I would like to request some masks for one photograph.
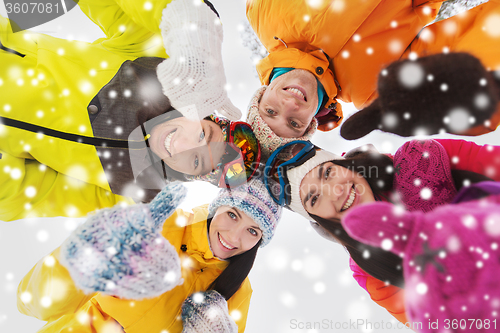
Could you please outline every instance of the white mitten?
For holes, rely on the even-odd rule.
[[[226,300],[216,290],[208,290],[210,291],[194,293],[185,300],[182,306],[183,333],[235,333],[238,331],[238,327],[228,312],[228,308]]]
[[[237,120],[241,118],[241,111],[232,104],[228,97],[225,89],[226,81],[222,60],[221,49],[223,35],[221,23],[215,12],[201,0],[173,0],[163,11],[162,21],[160,25],[165,49],[170,58],[159,64],[157,68],[157,76],[162,85],[164,94],[170,99],[171,105],[181,112],[185,117],[194,120],[200,120],[212,114],[216,110],[230,120]]]

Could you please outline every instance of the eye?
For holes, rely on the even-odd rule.
[[[198,156],[195,156],[194,163],[194,167],[195,169],[198,168],[199,164],[199,161]]]
[[[270,109],[266,109],[266,113],[268,113],[268,114],[273,116],[277,114],[276,113],[274,110]]]
[[[237,219],[237,215],[230,211],[229,210],[228,215],[231,219],[235,220]]]
[[[254,236],[258,236],[258,232],[254,229],[253,228],[249,228],[248,230],[250,233],[251,234]]]
[[[293,121],[290,121],[290,125],[295,128],[300,128],[300,126],[297,122]]]
[[[205,130],[202,130],[200,134],[199,140],[200,142],[204,140],[205,138]]]
[[[332,169],[332,167],[330,167],[325,171],[324,176],[325,180],[327,180],[329,175],[330,175],[330,173]]]
[[[312,197],[310,203],[311,207],[315,207],[314,206],[318,199],[319,195],[314,195],[316,196]]]

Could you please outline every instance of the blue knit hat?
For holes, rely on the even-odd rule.
[[[233,189],[222,189],[218,194],[215,200],[213,200],[209,207],[209,212],[210,216],[215,215],[216,210],[221,206],[227,206],[236,208],[242,211],[257,223],[262,231],[262,236],[261,247],[265,246],[272,238],[281,215],[281,207],[275,203],[269,194],[263,182],[259,179],[254,178],[249,182]]]

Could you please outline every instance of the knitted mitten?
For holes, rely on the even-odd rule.
[[[353,238],[370,245],[380,247],[401,256],[403,260],[403,273],[405,281],[405,299],[406,313],[412,321],[424,323],[419,332],[451,332],[452,324],[467,321],[467,329],[455,330],[459,325],[454,326],[453,332],[478,332],[474,322],[471,330],[469,319],[481,320],[477,327],[496,318],[500,296],[500,285],[497,280],[500,270],[500,254],[497,248],[500,241],[500,195],[491,195],[484,199],[441,206],[428,213],[418,212],[406,212],[398,207],[387,203],[380,202],[363,205],[346,214],[342,222],[346,230]],[[430,324],[438,321],[438,329]]]
[[[176,250],[161,234],[162,227],[166,218],[171,215],[186,195],[186,187],[177,183],[172,183],[165,188],[154,198],[150,204],[139,204],[126,207],[116,206],[112,208],[100,210],[94,215],[90,216],[86,222],[77,228],[61,246],[61,262],[68,270],[75,284],[85,292],[90,293],[98,292],[127,299],[140,299],[158,296],[181,283],[180,260]]]
[[[183,333],[234,333],[238,332],[238,327],[234,321],[228,313],[228,309],[226,301],[217,291],[213,290],[208,290],[210,291],[194,293],[185,300],[182,306]]]
[[[232,104],[228,97],[225,89],[226,81],[223,66],[221,51],[223,36],[222,26],[217,14],[205,3],[201,0],[173,0],[163,11],[162,21],[160,25],[165,49],[170,58],[162,62],[157,69],[158,78],[162,85],[164,94],[170,99],[172,106],[179,110],[184,116],[193,120],[200,120],[217,111],[231,120],[237,120],[241,118],[241,111]]]
[[[400,194],[401,199],[408,211],[429,211],[440,205],[451,202],[457,193],[451,173],[449,158],[445,149],[440,143],[434,140],[411,140],[400,147],[394,156],[394,163],[395,171],[393,188]]]
[[[359,111],[345,121],[341,129],[341,136],[349,140],[357,139],[376,129],[404,136],[423,134],[429,135],[444,131],[450,133],[464,135],[478,135],[493,131],[499,124],[499,112],[495,113],[500,97],[500,78],[499,73],[488,72],[478,59],[466,53],[449,53],[433,55],[412,60],[405,60],[394,62],[381,72],[378,79],[378,91],[379,97],[364,109]]]

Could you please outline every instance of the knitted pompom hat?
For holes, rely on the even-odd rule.
[[[215,200],[212,201],[209,207],[209,215],[214,216],[217,209],[221,206],[227,206],[237,208],[246,214],[257,223],[262,231],[262,235],[261,248],[270,242],[273,236],[279,220],[281,216],[281,207],[273,201],[266,188],[263,182],[259,179],[254,178],[249,182],[233,189],[222,189],[218,194]]]
[[[235,333],[239,330],[236,324],[229,314],[226,300],[216,290],[211,290],[204,292],[198,292],[191,295],[183,302],[182,309],[183,333]]]
[[[300,198],[300,186],[304,177],[306,176],[306,174],[319,165],[329,161],[334,160],[343,159],[343,157],[337,155],[326,150],[318,149],[313,157],[306,161],[301,165],[287,171],[287,175],[289,182],[291,190],[291,201],[289,208],[293,211],[300,214],[310,221],[314,220],[308,213],[302,203],[302,201]]]
[[[317,128],[318,124],[316,118],[313,117],[303,136],[299,138],[283,138],[276,135],[259,114],[259,106],[261,98],[268,86],[262,86],[256,91],[249,104],[246,122],[249,123],[252,129],[260,143],[261,147],[261,154],[267,159],[275,149],[292,141],[299,140],[307,141],[311,139]]]

